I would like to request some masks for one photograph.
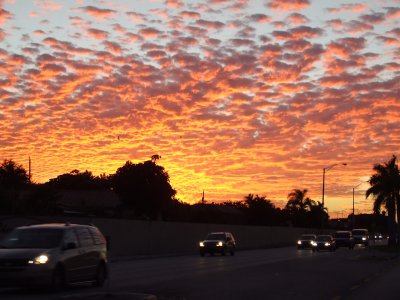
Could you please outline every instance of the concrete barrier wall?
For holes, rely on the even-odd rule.
[[[126,220],[94,218],[95,219],[83,218],[47,217],[31,217],[29,218],[0,218],[0,223],[3,227],[9,229],[18,226],[38,223],[61,222],[69,221],[70,223],[94,224],[102,231],[104,235],[110,238],[111,244],[110,250],[112,257],[119,258],[138,255],[169,254],[186,254],[198,252],[198,242],[204,238],[207,233],[217,231],[225,231],[232,232],[237,241],[238,249],[251,249],[284,246],[285,245],[294,245],[298,236],[305,232],[312,232],[312,230],[299,228],[283,227],[247,226],[220,224],[210,224],[167,222]]]

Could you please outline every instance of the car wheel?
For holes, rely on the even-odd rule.
[[[66,286],[66,279],[65,272],[62,266],[57,266],[53,272],[51,285],[51,289],[56,292],[59,291],[63,290]]]
[[[203,257],[205,254],[202,250],[200,253],[200,257],[201,255]]]
[[[230,251],[230,255],[233,256],[235,255],[235,252],[234,251]]]
[[[221,254],[222,256],[226,256],[226,250],[224,249],[222,249]]]
[[[98,267],[96,271],[96,275],[95,280],[93,285],[95,286],[102,287],[104,284],[106,277],[106,269],[104,264],[102,262]]]

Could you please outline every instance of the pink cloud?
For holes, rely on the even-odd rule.
[[[107,9],[103,9],[92,6],[88,6],[84,7],[79,8],[86,13],[96,18],[107,18],[116,13],[116,11],[115,10]]]
[[[390,19],[396,19],[400,18],[400,7],[387,7],[386,9],[387,11],[386,16]]]
[[[299,10],[304,9],[310,6],[310,1],[308,0],[272,0],[266,5],[270,8],[274,10],[288,11],[293,10]]]
[[[205,27],[209,29],[219,29],[223,28],[225,24],[219,21],[209,21],[201,19],[196,21],[196,24],[200,26]]]
[[[184,6],[183,2],[180,0],[165,0],[165,5],[173,8],[178,9]]]
[[[374,24],[376,25],[381,23],[385,21],[385,14],[381,13],[371,13],[373,14],[364,15],[360,16],[360,19],[364,22]]]
[[[162,32],[157,29],[149,27],[142,29],[139,31],[139,35],[140,35],[146,38],[154,38],[159,36]]]
[[[11,19],[12,15],[11,13],[4,9],[0,7],[0,25],[4,24],[7,20]]]
[[[319,28],[315,28],[307,26],[298,26],[300,27],[296,27],[290,30],[290,33],[296,38],[313,38],[318,37],[322,35],[324,31],[323,30]]]
[[[35,4],[43,9],[49,10],[52,11],[58,10],[62,9],[63,5],[54,1],[46,0],[39,0],[41,1],[35,0]]]
[[[198,19],[202,16],[198,13],[193,11],[182,11],[179,15],[185,18],[192,19]]]
[[[327,50],[328,54],[330,52],[339,56],[343,58],[346,58],[353,54],[354,54],[361,50],[365,48],[366,42],[367,41],[363,38],[343,38],[338,40],[327,45]]]
[[[272,19],[268,16],[264,14],[251,14],[253,15],[249,16],[249,20],[253,21],[251,22],[263,23],[270,22]]]
[[[121,46],[117,43],[108,41],[104,41],[103,44],[105,47],[105,48],[114,53],[118,54],[122,52],[123,50]]]
[[[131,18],[129,19],[131,19],[136,22],[144,22],[145,20],[146,19],[144,15],[136,12],[128,12],[125,14]]]
[[[91,28],[92,29],[88,29],[87,31],[89,35],[90,36],[98,40],[103,40],[107,38],[109,34],[108,33],[108,32],[102,30]]]
[[[308,23],[310,20],[305,16],[299,13],[293,13],[288,16],[288,21],[294,24],[301,24]]]
[[[364,4],[343,4],[338,8],[330,8],[326,9],[331,13],[335,13],[333,14],[349,11],[356,12],[360,12],[368,9],[368,7]]]

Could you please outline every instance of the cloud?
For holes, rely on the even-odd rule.
[[[146,17],[142,14],[135,12],[129,11],[131,12],[127,12],[126,15],[130,17],[133,21],[138,22],[140,23],[145,21],[146,19]]]
[[[115,10],[107,9],[103,9],[92,6],[87,6],[83,7],[80,7],[80,10],[90,15],[91,16],[96,18],[99,19],[107,18],[115,14],[116,12]]]
[[[91,28],[87,30],[88,35],[93,38],[99,40],[103,40],[108,38],[109,34],[108,32],[99,29]]]
[[[292,13],[287,17],[288,21],[294,24],[301,24],[308,23],[310,20],[305,16],[299,13]]]
[[[310,4],[309,0],[270,0],[266,7],[268,7],[274,10],[288,11],[295,10],[301,10],[306,8],[310,6]]]
[[[12,18],[12,14],[8,11],[4,9],[0,6],[0,25],[3,25],[4,23]]]
[[[351,55],[359,51],[364,49],[366,45],[366,42],[365,38],[341,38],[336,41],[331,43],[327,45],[327,52],[329,52],[343,58],[347,58]]]
[[[328,8],[327,11],[333,14],[337,14],[339,13],[351,11],[352,12],[359,12],[367,10],[369,8],[364,4],[343,4],[339,7],[335,8]]]
[[[173,8],[178,9],[184,6],[183,1],[179,0],[165,0],[165,5]]]
[[[162,34],[162,32],[155,28],[149,27],[139,30],[138,34],[141,36],[143,36],[145,38],[155,38]]]

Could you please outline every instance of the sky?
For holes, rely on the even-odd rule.
[[[138,164],[156,154],[162,157],[157,163],[165,168],[179,200],[190,203],[200,202],[203,191],[207,202],[240,201],[248,194],[264,196],[280,208],[286,204],[288,193],[294,189],[307,189],[312,200],[321,201],[323,169],[327,170],[325,175],[325,204],[331,216],[347,216],[352,210],[352,192],[354,187],[356,213],[371,212],[373,199],[364,199],[374,164],[385,162],[400,152],[400,0],[325,1],[321,0],[142,0],[95,1],[71,0],[0,0],[0,160],[11,159],[28,169],[28,157],[32,159],[32,181],[42,183],[73,170],[112,174],[128,160]]]

